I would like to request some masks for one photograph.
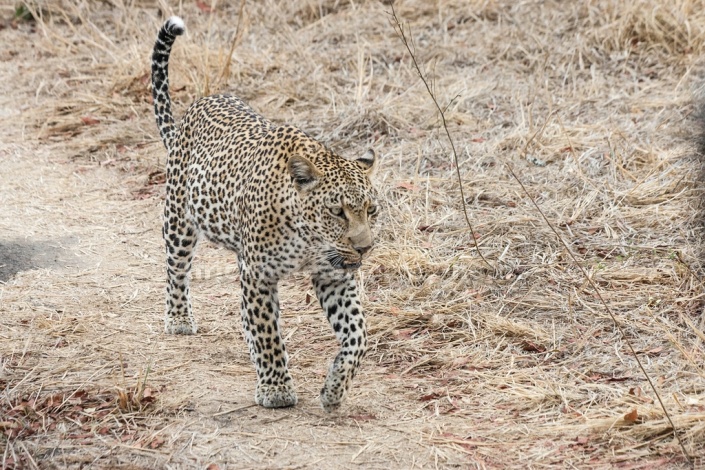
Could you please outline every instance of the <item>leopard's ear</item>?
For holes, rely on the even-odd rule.
[[[291,176],[297,190],[302,191],[308,191],[312,189],[317,185],[322,173],[316,168],[314,164],[305,157],[299,154],[295,154],[290,157],[288,163],[288,170]]]
[[[375,172],[377,167],[377,159],[375,153],[373,149],[368,149],[364,155],[355,161],[360,165],[367,175],[367,176],[371,178]]]

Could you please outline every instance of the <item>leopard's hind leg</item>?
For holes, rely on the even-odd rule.
[[[197,227],[187,214],[186,207],[187,199],[184,191],[179,191],[184,185],[173,186],[167,185],[163,231],[166,249],[167,271],[165,331],[170,334],[195,334],[198,330],[192,310],[189,292],[190,274],[194,252],[198,240]]]

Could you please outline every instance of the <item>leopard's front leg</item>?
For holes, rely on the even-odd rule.
[[[281,337],[279,327],[279,303],[277,291],[277,282],[259,279],[241,267],[242,301],[241,313],[243,325],[252,361],[255,365],[258,380],[255,395],[256,404],[269,408],[293,406],[297,403],[297,398],[287,366],[288,359],[285,345]]]
[[[330,368],[324,385],[320,394],[321,404],[326,411],[331,411],[338,407],[349,388],[367,348],[367,339],[366,322],[357,290],[357,286],[354,274],[350,272],[333,272],[335,273],[317,274],[313,276],[313,284],[320,303],[333,329],[341,347]]]

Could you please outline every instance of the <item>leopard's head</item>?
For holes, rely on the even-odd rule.
[[[326,149],[310,154],[296,153],[289,158],[288,167],[295,189],[299,194],[304,215],[315,236],[323,242],[321,255],[333,268],[351,270],[360,267],[362,259],[373,247],[374,243],[372,229],[377,218],[378,210],[375,191],[371,179],[376,167],[377,160],[374,151],[369,150],[361,157],[349,160],[332,153]]]

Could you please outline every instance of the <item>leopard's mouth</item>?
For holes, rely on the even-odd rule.
[[[356,262],[354,263],[344,263],[341,267],[346,270],[355,270],[361,267],[362,262]]]
[[[326,258],[333,268],[337,269],[350,270],[355,270],[361,267],[362,258],[356,261],[352,261],[348,259],[336,250],[332,250],[326,254]]]

